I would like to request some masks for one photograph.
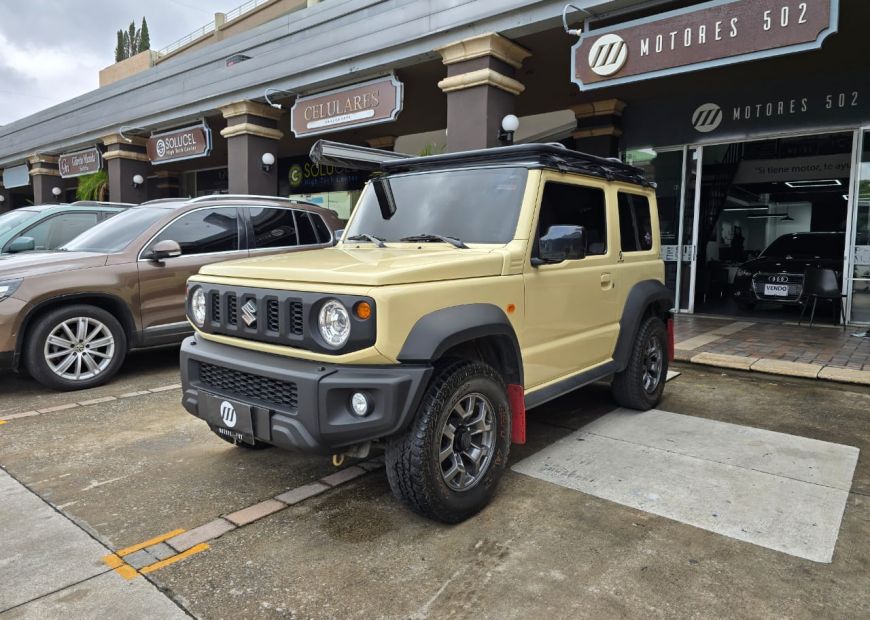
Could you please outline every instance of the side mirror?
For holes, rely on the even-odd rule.
[[[150,260],[159,261],[180,256],[182,255],[182,250],[178,242],[171,240],[161,240],[152,247],[152,251],[148,257]]]
[[[558,263],[568,260],[578,260],[586,257],[586,234],[583,226],[556,225],[549,228],[539,241],[539,255],[534,265]]]
[[[333,245],[337,245],[343,236],[345,231],[344,229],[338,229],[333,232]]]
[[[29,251],[33,251],[35,248],[35,240],[31,237],[22,236],[15,239],[10,243],[6,251],[10,253],[15,253]]]

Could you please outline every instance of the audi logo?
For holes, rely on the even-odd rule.
[[[768,276],[768,282],[774,283],[785,284],[789,282],[789,277],[785,275],[778,276]]]

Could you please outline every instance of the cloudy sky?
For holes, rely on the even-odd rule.
[[[138,25],[144,15],[148,22],[152,49],[160,49],[211,21],[216,11],[226,11],[242,4],[244,0],[86,0],[0,0],[0,125],[5,124],[97,88],[99,70],[113,63],[117,30],[128,26],[133,19]]]

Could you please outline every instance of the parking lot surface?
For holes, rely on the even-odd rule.
[[[867,576],[870,572],[870,471],[864,454],[870,445],[870,389],[687,367],[669,384],[660,408],[669,414],[734,425],[773,432],[784,438],[773,456],[799,464],[801,456],[788,456],[788,436],[821,440],[857,454],[857,464],[845,489],[845,508],[835,529],[832,561],[813,561],[629,505],[508,469],[493,503],[481,514],[458,526],[438,525],[409,513],[391,495],[376,453],[360,467],[349,461],[338,474],[328,458],[295,455],[277,450],[247,451],[226,444],[181,408],[175,349],[132,355],[117,381],[87,392],[52,394],[25,377],[0,376],[0,460],[15,498],[0,515],[40,530],[37,499],[90,538],[96,547],[81,563],[77,585],[47,579],[43,588],[12,600],[0,599],[0,617],[88,616],[118,590],[120,599],[153,606],[151,617],[256,618],[675,617],[866,617],[870,612]],[[511,466],[516,466],[578,431],[587,432],[615,409],[606,386],[594,385],[531,412],[527,445],[512,447]],[[74,552],[62,544],[49,547],[34,542],[30,552],[0,559],[0,579],[7,585],[16,572],[53,567]],[[749,491],[734,494],[748,509],[771,498]],[[574,473],[586,475],[582,442],[576,441]],[[142,606],[117,607],[119,617],[142,617]],[[735,476],[732,491],[752,476]],[[776,517],[756,527],[775,529]],[[759,436],[747,430],[746,448]]]

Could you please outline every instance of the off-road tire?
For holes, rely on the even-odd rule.
[[[27,332],[23,351],[25,368],[32,377],[42,384],[59,391],[73,391],[95,387],[106,383],[116,375],[125,359],[127,351],[127,338],[123,327],[116,317],[104,309],[94,306],[82,304],[76,304],[59,308],[48,312],[37,319]],[[64,322],[79,317],[83,317],[99,321],[109,330],[114,341],[114,350],[110,363],[98,374],[88,379],[70,380],[60,376],[53,371],[45,357],[45,349],[46,341],[54,329]]]
[[[615,375],[612,384],[612,394],[615,401],[623,407],[644,411],[654,408],[661,400],[668,372],[668,336],[665,324],[660,318],[653,316],[644,320],[636,336],[627,367]],[[657,340],[661,364],[657,383],[654,390],[648,391],[644,386],[644,379],[648,366],[647,354],[653,339]]]
[[[254,444],[249,444],[245,442],[236,442],[235,440],[224,435],[219,432],[215,428],[210,426],[210,430],[218,437],[224,441],[237,447],[249,450],[261,450],[271,448],[271,444],[266,443],[255,440]]]
[[[488,504],[507,465],[511,438],[511,413],[504,380],[491,366],[480,362],[450,361],[437,366],[419,406],[415,417],[407,431],[387,442],[385,456],[387,476],[393,493],[412,510],[423,516],[447,523],[457,523],[465,520],[477,513]],[[444,423],[458,403],[471,394],[480,394],[492,404],[494,427],[494,446],[491,457],[475,485],[462,492],[450,488],[444,479],[438,454],[441,443]]]

